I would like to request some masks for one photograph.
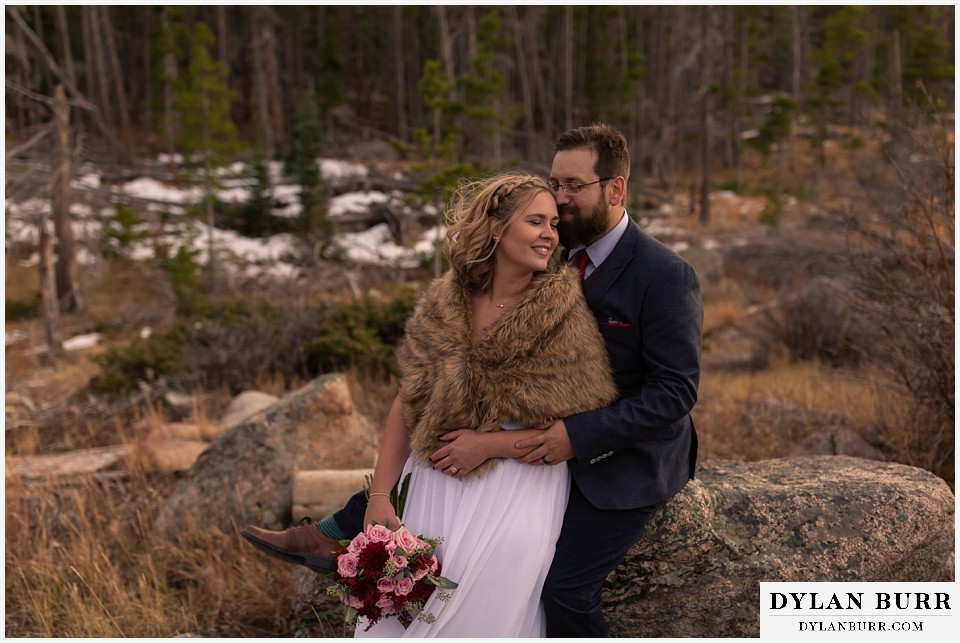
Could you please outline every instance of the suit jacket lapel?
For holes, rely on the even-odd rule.
[[[640,237],[640,229],[631,219],[623,235],[616,245],[613,251],[601,265],[590,276],[583,284],[584,294],[591,308],[601,301],[603,297],[616,281],[624,269],[636,256],[636,247]]]

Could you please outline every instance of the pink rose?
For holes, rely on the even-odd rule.
[[[353,595],[349,595],[348,600],[349,606],[359,610],[364,607],[363,601]]]
[[[361,533],[354,537],[354,538],[348,546],[347,551],[352,554],[358,555],[367,545],[369,541],[365,533]]]
[[[415,571],[412,577],[414,581],[418,581],[425,577],[429,573],[429,569],[426,567],[421,567]]]
[[[381,609],[382,615],[387,616],[396,613],[394,601],[392,596],[388,594],[384,594],[377,600],[376,606]]]
[[[408,565],[408,560],[406,556],[393,556],[394,566],[396,570],[405,569]]]
[[[429,571],[432,574],[437,572],[439,568],[439,564],[438,560],[435,556],[430,558],[430,562]]]
[[[377,543],[387,543],[393,540],[393,533],[386,526],[377,524],[368,526],[365,533],[370,542]]]
[[[337,570],[340,575],[346,578],[351,578],[355,577],[359,560],[358,556],[348,553],[339,556],[337,560]]]
[[[396,586],[396,581],[391,578],[380,578],[377,583],[377,590],[383,593],[393,592]]]
[[[419,539],[407,529],[404,527],[400,527],[395,534],[395,538],[397,545],[401,548],[408,554],[412,553],[415,550],[422,547],[420,539]]]
[[[395,593],[399,596],[404,596],[408,594],[412,591],[414,587],[414,583],[413,579],[409,578],[404,578],[396,582]]]

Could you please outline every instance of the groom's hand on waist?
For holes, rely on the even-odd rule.
[[[561,418],[535,436],[521,440],[516,443],[516,448],[520,450],[532,449],[529,453],[518,459],[522,462],[537,465],[551,465],[575,458],[575,454],[563,420]]]

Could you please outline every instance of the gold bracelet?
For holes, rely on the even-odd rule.
[[[379,492],[373,492],[369,493],[370,498],[371,497],[376,496],[383,496],[389,498],[387,499],[391,498],[389,493]]]

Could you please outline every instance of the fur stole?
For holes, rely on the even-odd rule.
[[[514,422],[531,425],[606,406],[616,400],[616,388],[611,377],[609,360],[597,323],[583,299],[578,271],[564,265],[554,271],[536,274],[524,298],[472,342],[470,295],[451,271],[431,284],[406,324],[405,335],[397,350],[401,396],[413,454],[424,464],[430,465],[430,455],[445,444],[438,437],[452,430],[468,428],[483,432],[501,430],[500,424]],[[485,462],[467,476],[483,475],[494,467],[495,461]]]

